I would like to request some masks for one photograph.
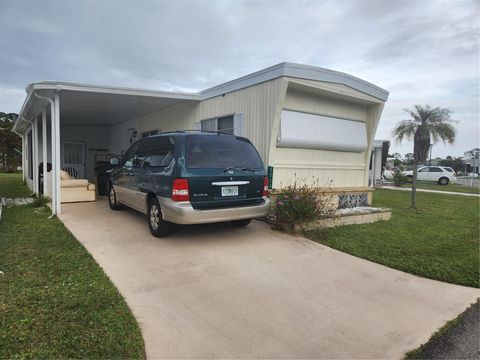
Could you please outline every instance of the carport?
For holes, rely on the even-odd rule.
[[[47,195],[47,189],[51,186],[52,213],[58,215],[61,211],[60,172],[63,163],[75,161],[84,167],[79,169],[82,176],[90,178],[94,164],[91,154],[102,153],[106,156],[113,151],[109,139],[119,137],[118,131],[114,131],[115,127],[141,117],[184,102],[195,102],[199,100],[198,95],[175,92],[154,91],[117,87],[111,87],[61,82],[44,81],[30,84],[26,90],[27,96],[13,130],[22,137],[24,155],[22,159],[23,177],[33,192],[39,194],[39,177],[47,172],[51,163],[51,184],[48,183],[48,176],[43,176],[43,194]],[[133,130],[128,142],[134,141],[137,135]],[[88,141],[95,139],[94,146],[88,145]],[[73,154],[67,154],[67,150]],[[43,164],[40,170],[39,164]]]

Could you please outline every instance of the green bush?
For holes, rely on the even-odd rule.
[[[325,189],[309,185],[298,185],[295,182],[294,185],[290,185],[282,189],[281,193],[277,196],[275,205],[271,215],[268,218],[269,222],[276,228],[288,231],[293,231],[295,226],[321,219],[335,216],[335,209],[329,203],[331,196],[328,196]]]
[[[401,186],[407,182],[407,177],[403,175],[402,171],[396,170],[393,175],[393,181],[395,186]]]
[[[34,200],[31,204],[32,207],[43,207],[47,205],[50,201],[50,199],[49,198],[42,195],[39,196],[34,198]]]

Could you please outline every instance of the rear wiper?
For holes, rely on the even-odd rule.
[[[226,167],[224,170],[224,172],[226,172],[230,170],[237,170],[248,171],[255,172],[256,170],[252,168],[242,167]]]

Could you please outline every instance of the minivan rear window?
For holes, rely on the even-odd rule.
[[[188,168],[225,168],[232,167],[251,168],[255,169],[264,167],[262,161],[255,148],[248,140],[231,136],[219,135],[190,135],[186,137],[186,164]]]

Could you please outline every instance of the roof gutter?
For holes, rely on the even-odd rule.
[[[27,88],[28,95],[24,103],[23,104],[19,114],[11,131],[17,134],[18,135],[22,136],[22,134],[21,134],[16,130],[20,121],[25,120],[26,120],[23,116],[23,114],[25,111],[30,100],[32,93],[32,92],[30,89],[30,84]]]

